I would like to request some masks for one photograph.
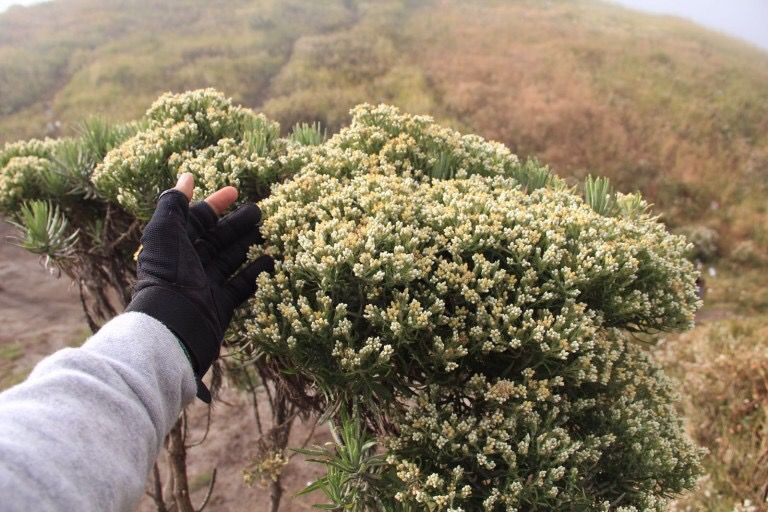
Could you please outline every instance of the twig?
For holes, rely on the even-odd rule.
[[[212,495],[212,493],[216,480],[217,472],[217,468],[214,468],[212,472],[211,480],[209,484],[208,489],[204,498],[201,504],[197,510],[197,512],[202,512],[209,502]]]
[[[134,230],[136,230],[141,224],[138,220],[134,220],[122,234],[113,241],[111,242],[106,251],[106,252],[111,255],[115,248],[128,238],[133,235]]]
[[[163,495],[162,484],[160,474],[159,466],[157,462],[155,462],[153,467],[154,485],[154,493],[148,492],[147,493],[153,500],[156,506],[157,512],[168,512],[167,508],[165,504]]]
[[[97,324],[92,317],[86,302],[85,292],[84,285],[82,280],[78,280],[79,298],[80,296],[81,305],[89,327],[92,333],[96,333],[99,328]]]
[[[210,430],[212,405],[208,404],[207,408],[205,432],[200,440],[195,442],[186,444],[186,448],[188,449],[192,447],[198,446],[206,440]],[[186,418],[185,423],[186,425]],[[185,437],[186,440],[186,434]]]
[[[191,503],[189,493],[189,488],[186,470],[186,453],[184,439],[184,416],[181,416],[177,421],[171,430],[168,436],[168,443],[167,448],[174,480],[173,491],[176,506],[180,512],[195,512],[194,508]]]

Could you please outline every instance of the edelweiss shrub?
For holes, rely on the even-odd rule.
[[[50,175],[53,165],[51,161],[55,149],[58,143],[50,138],[43,141],[37,140],[7,144],[0,154],[0,211],[12,212],[18,210],[24,200],[37,199],[47,196],[44,185],[46,176]]]
[[[247,338],[287,366],[304,374],[334,401],[351,402],[359,396],[394,423],[397,435],[388,438],[389,460],[405,485],[398,498],[439,508],[443,504],[470,510],[515,507],[598,507],[606,494],[644,509],[691,484],[696,470],[696,453],[685,439],[670,404],[670,391],[653,366],[611,326],[638,329],[670,329],[688,326],[695,297],[685,276],[690,270],[684,258],[669,259],[686,248],[682,240],[669,237],[655,221],[640,229],[634,222],[598,216],[572,194],[542,189],[526,195],[511,178],[480,178],[424,184],[389,176],[364,175],[345,182],[315,174],[306,174],[279,188],[264,204],[264,233],[283,260],[274,278],[263,278],[246,325]]]
[[[262,205],[266,219],[262,228],[272,253],[282,261],[275,278],[265,280],[253,302],[255,318],[247,324],[260,344],[288,349],[303,340],[307,347],[296,355],[306,355],[313,375],[322,375],[327,355],[350,372],[350,398],[367,386],[408,386],[416,379],[443,379],[459,366],[486,356],[498,364],[506,354],[517,360],[520,348],[532,342],[545,360],[566,360],[591,340],[595,327],[618,326],[639,330],[686,328],[690,323],[695,296],[685,275],[691,268],[684,258],[672,262],[669,257],[686,249],[682,239],[669,236],[656,221],[639,230],[637,222],[599,216],[571,192],[540,189],[529,194],[521,191],[514,179],[499,177],[420,183],[412,179],[372,174],[344,180],[307,172],[276,189]],[[362,380],[359,370],[369,361],[389,371]],[[388,357],[396,353],[407,366],[397,371]],[[414,365],[414,359],[428,364]]]
[[[248,109],[234,105],[218,91],[207,89],[180,94],[164,94],[148,110],[143,121],[146,127],[107,155],[93,173],[92,181],[100,194],[118,203],[127,210],[143,220],[150,217],[157,197],[161,191],[171,186],[178,173],[191,172],[196,175],[200,197],[227,184],[238,186],[253,199],[262,197],[268,190],[270,184],[287,176],[280,171],[290,163],[286,158],[286,150],[293,142],[278,139],[280,125]],[[300,158],[303,149],[296,147],[293,158]]]
[[[408,116],[391,107],[362,105],[352,111],[352,124],[325,142],[320,132],[305,125],[280,138],[277,123],[232,103],[215,90],[161,96],[143,119],[89,158],[87,194],[139,221],[148,217],[159,192],[171,186],[178,172],[196,174],[199,198],[229,183],[242,189],[241,200],[262,200],[264,247],[277,260],[274,276],[261,275],[257,293],[241,311],[227,338],[237,360],[251,361],[299,406],[326,414],[338,428],[353,416],[362,423],[337,438],[349,441],[358,434],[376,438],[376,449],[338,445],[356,455],[364,470],[330,464],[328,478],[317,482],[337,507],[404,511],[663,510],[667,498],[691,486],[698,472],[698,452],[685,436],[674,408],[671,386],[633,337],[634,333],[688,329],[697,305],[694,270],[685,257],[689,247],[683,238],[669,234],[637,195],[612,194],[603,180],[588,180],[586,198],[534,161],[522,162],[504,146],[442,127],[426,116]],[[46,156],[48,141],[7,148],[0,155],[0,205],[7,211],[54,183],[45,168],[63,158]]]
[[[664,496],[690,487],[694,483],[698,455],[681,432],[679,422],[671,405],[668,384],[638,348],[616,338],[596,340],[590,368],[596,373],[579,384],[527,367],[519,379],[489,379],[476,372],[463,387],[427,386],[398,423],[399,433],[384,441],[389,453],[387,459],[406,488],[396,493],[396,499],[413,505],[413,509],[466,510],[666,510]]]
[[[359,403],[370,424],[382,437],[390,490],[404,510],[610,510],[662,510],[666,497],[692,486],[698,470],[698,452],[686,439],[673,408],[670,387],[657,368],[627,337],[627,332],[687,329],[697,304],[691,264],[685,259],[687,242],[666,232],[636,196],[618,196],[617,217],[600,216],[572,191],[534,164],[521,165],[504,147],[438,127],[429,118],[405,116],[388,107],[360,107],[354,113],[353,124],[318,149],[295,179],[276,187],[262,204],[267,250],[279,260],[275,276],[262,276],[242,329],[247,348],[268,353],[277,367],[291,370],[286,382],[308,397],[319,391],[331,410],[339,404]]]

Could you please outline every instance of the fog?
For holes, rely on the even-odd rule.
[[[45,0],[0,0],[0,12],[4,11],[13,5],[30,5],[35,3],[39,3]]]
[[[613,0],[617,3],[650,12],[677,15],[691,20],[699,24],[745,40],[764,49],[768,50],[768,0],[617,0]]]
[[[768,51],[768,0],[611,0],[617,3],[637,9],[655,13],[676,15],[690,20],[707,27],[747,41]],[[0,13],[13,5],[29,5],[46,0],[0,0]]]

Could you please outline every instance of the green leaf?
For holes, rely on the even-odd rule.
[[[611,187],[608,179],[599,177],[594,179],[590,174],[585,181],[585,202],[597,213],[604,216],[613,216],[617,210],[616,197]]]
[[[73,256],[78,240],[79,230],[71,230],[67,219],[62,213],[58,207],[47,201],[38,200],[23,203],[17,215],[18,222],[11,222],[22,231],[22,236],[19,240],[17,245],[31,252],[43,255],[51,259],[63,259]]]
[[[327,131],[321,128],[321,124],[317,122],[311,124],[302,122],[294,125],[290,136],[292,140],[293,140],[304,146],[313,146],[322,144],[327,139]]]

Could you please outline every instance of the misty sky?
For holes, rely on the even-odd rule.
[[[768,0],[612,0],[618,3],[627,6],[657,13],[671,14],[687,18],[700,24],[746,40],[768,51]]]
[[[5,10],[12,5],[29,5],[34,3],[38,3],[42,0],[0,0],[0,12]]]
[[[768,50],[768,0],[611,0],[623,5],[657,13],[672,14],[687,18],[700,24],[749,41],[756,45]],[[0,0],[0,12],[15,4],[29,4],[36,3],[42,0]]]

